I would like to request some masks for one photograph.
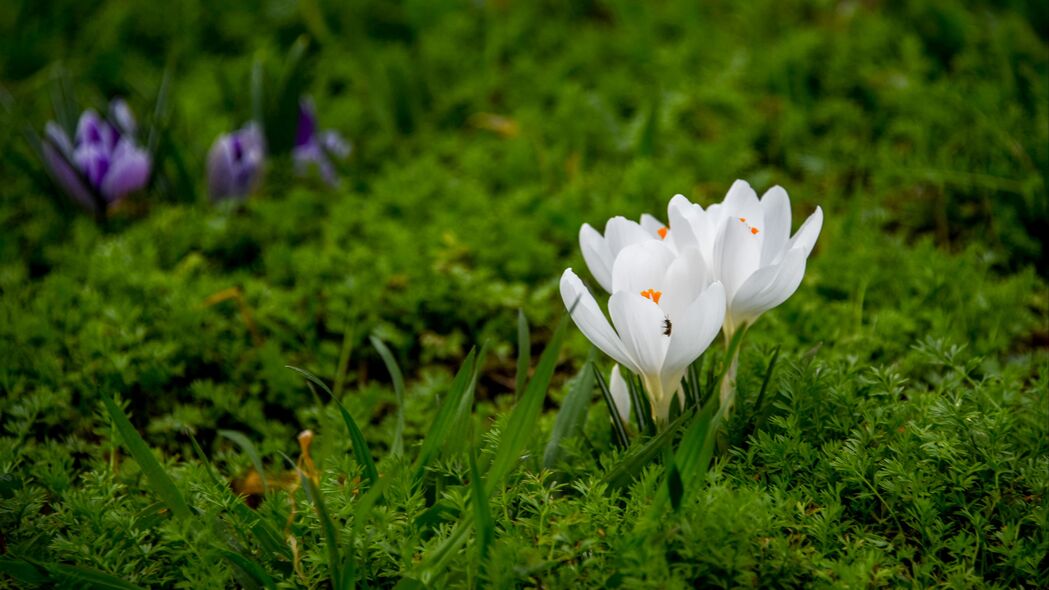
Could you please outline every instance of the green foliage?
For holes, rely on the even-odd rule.
[[[211,3],[194,0],[168,4],[14,0],[0,15],[0,463],[0,586],[222,587],[921,587],[1004,588],[1049,586],[1049,307],[1044,229],[1049,219],[1049,12],[1034,2],[662,2],[387,2]],[[790,190],[796,220],[820,204],[827,220],[798,294],[757,321],[741,345],[734,413],[690,407],[661,435],[622,421],[594,398],[610,368],[571,326],[553,329],[563,315],[556,277],[568,265],[587,278],[576,242],[580,223],[660,210],[676,191],[704,205],[719,199],[734,178]],[[157,178],[150,192],[130,198],[101,224],[80,214],[43,174],[23,134],[50,119],[75,126],[74,104],[100,109],[118,93],[156,129]],[[272,158],[265,187],[237,209],[217,209],[204,202],[204,157],[214,138],[260,113],[279,152],[286,150],[299,88],[315,97],[321,121],[355,142],[339,188],[292,176],[286,156]],[[720,339],[690,374],[688,398],[714,397],[727,354]],[[312,430],[316,483],[288,466],[304,429]],[[273,94],[252,96],[253,76]]]

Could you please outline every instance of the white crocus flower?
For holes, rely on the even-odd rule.
[[[608,307],[612,322],[608,321],[594,298],[570,268],[562,276],[560,288],[565,305],[572,310],[572,318],[584,335],[607,355],[641,377],[652,406],[652,414],[658,423],[665,424],[668,419],[670,406],[688,366],[704,352],[716,336],[723,321],[725,310],[725,294],[721,283],[710,284],[710,276],[697,249],[691,248],[677,254],[663,241],[650,239],[621,249],[611,269],[611,296]]]
[[[796,291],[803,277],[807,259],[822,228],[823,214],[819,207],[803,224],[794,236],[790,237],[791,221],[790,201],[786,191],[778,186],[771,188],[760,199],[746,181],[736,180],[723,202],[704,209],[681,195],[674,196],[668,207],[671,231],[670,240],[677,249],[693,247],[699,250],[707,267],[713,271],[713,278],[722,282],[726,291],[727,307],[724,326],[726,339],[730,339],[736,330],[754,321],[763,313],[781,304]]]
[[[609,382],[609,391],[617,413],[624,424],[629,423],[632,405],[628,384],[622,376],[619,365],[615,363],[611,371]]]
[[[620,216],[613,217],[607,221],[604,236],[587,223],[580,228],[579,240],[584,260],[591,273],[597,281],[607,292],[612,293],[612,268],[618,254],[626,247],[648,240],[667,238],[668,227],[650,214],[643,214],[639,223]]]

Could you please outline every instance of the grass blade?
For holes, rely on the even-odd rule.
[[[241,570],[268,590],[276,590],[276,586],[274,580],[267,574],[263,568],[253,561],[234,551],[219,549],[218,552],[232,564]]]
[[[625,448],[629,446],[629,439],[627,432],[610,391],[609,387],[603,376],[595,367],[593,371],[598,385],[601,391],[607,406],[612,424],[615,441],[620,448]]]
[[[510,416],[487,474],[486,491],[489,495],[500,485],[519,460],[520,454],[527,445],[535,429],[535,424],[542,409],[543,400],[547,392],[561,348],[565,336],[568,319],[567,314],[561,320],[550,341],[541,355],[534,374]]]
[[[769,384],[780,353],[780,348],[778,345],[773,352],[765,373],[761,388],[755,403],[754,408],[755,417],[751,422],[747,432],[747,437],[762,428],[768,417],[771,410],[771,405],[765,407],[765,398],[767,390]]]
[[[155,493],[160,497],[175,516],[181,519],[188,519],[192,517],[192,511],[176,487],[174,482],[164,470],[144,440],[135,429],[124,412],[106,392],[100,392],[105,407],[122,438],[128,451],[139,465]]]
[[[85,587],[99,589],[124,590],[142,590],[141,586],[136,585],[117,577],[92,568],[81,566],[51,563],[43,565],[51,573],[52,581],[56,587]]]
[[[674,459],[674,456],[668,446],[665,455],[666,480],[668,495],[673,511],[676,512],[680,509],[684,492],[684,488],[680,471]]]
[[[350,434],[355,459],[362,468],[369,482],[373,484],[378,480],[378,472],[363,434],[351,415],[345,407],[334,395],[328,386],[316,376],[308,371],[294,366],[286,365],[288,369],[298,372],[310,382],[315,384],[325,391],[337,405]]]
[[[423,441],[415,465],[415,472],[414,479],[419,482],[425,473],[425,468],[437,453],[446,440],[452,426],[456,421],[460,406],[472,399],[478,373],[476,366],[476,349],[471,349],[454,378],[426,436]]]
[[[403,434],[405,427],[405,417],[404,402],[405,396],[403,375],[393,355],[387,346],[377,336],[371,335],[370,341],[381,357],[391,376],[395,392],[397,405],[396,418],[396,425],[391,453],[397,455],[403,454]]]
[[[20,559],[4,556],[0,556],[0,572],[26,584],[41,585],[48,581],[48,576],[41,568],[30,562]]]
[[[588,359],[578,374],[557,415],[550,439],[545,449],[543,463],[546,468],[552,468],[557,461],[561,448],[561,441],[578,435],[582,428],[586,418],[586,413],[591,400],[594,386],[594,362],[595,354],[592,348]]]
[[[271,553],[279,555],[290,561],[293,557],[289,548],[281,539],[280,535],[275,527],[242,502],[238,502],[233,505],[233,511],[238,518],[248,527],[261,546]],[[195,438],[190,433],[189,437],[193,448],[210,479],[216,488],[229,489],[228,485],[220,480],[215,473],[215,469]]]
[[[686,413],[674,420],[661,432],[649,440],[636,451],[629,454],[625,457],[611,470],[607,473],[603,480],[611,488],[628,486],[641,469],[645,466],[667,445],[671,442],[678,431],[686,422],[691,413]]]
[[[247,454],[260,478],[261,479],[264,493],[269,490],[267,480],[261,459],[255,447],[248,437],[239,432],[230,430],[218,430],[217,434],[226,438],[237,444]]]
[[[515,397],[519,398],[522,395],[527,379],[528,370],[530,365],[531,347],[529,324],[523,310],[519,310],[517,325],[518,356],[517,360],[515,382]]]
[[[483,570],[489,548],[495,538],[495,526],[492,516],[487,494],[485,492],[485,485],[477,466],[475,449],[468,454],[470,471],[472,504],[474,508],[475,523],[477,532],[477,542],[479,554],[479,570]]]

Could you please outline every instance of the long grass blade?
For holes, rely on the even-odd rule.
[[[281,538],[275,527],[242,502],[238,502],[233,505],[233,511],[238,518],[248,527],[261,546],[271,553],[279,555],[288,560],[292,560],[292,554],[288,546],[282,542]],[[195,438],[189,435],[192,446],[198,458],[205,467],[205,471],[216,488],[228,488],[228,484],[222,482],[215,473],[215,469]]]
[[[392,380],[396,397],[396,424],[391,452],[394,456],[403,454],[403,435],[405,427],[405,395],[403,374],[389,348],[377,336],[371,335],[370,341],[379,354],[387,368]]]
[[[230,440],[236,444],[247,454],[260,478],[263,488],[264,494],[268,489],[268,484],[261,458],[254,445],[249,438],[240,432],[229,430],[218,430],[217,434]]]
[[[466,398],[472,398],[476,383],[476,349],[471,349],[454,378],[447,394],[442,402],[426,436],[423,441],[416,461],[414,478],[417,482],[422,478],[429,463],[438,452],[450,434],[451,427],[455,423],[459,408]]]
[[[529,325],[523,310],[519,310],[517,324],[517,340],[518,352],[516,368],[515,385],[515,397],[519,398],[523,393],[526,384],[528,371],[531,359],[531,346]]]
[[[105,590],[142,590],[141,586],[136,585],[120,578],[95,569],[83,566],[50,563],[43,566],[50,572],[55,587],[68,588],[72,587],[81,588],[89,588]]]
[[[479,569],[483,571],[489,548],[494,540],[495,534],[495,525],[492,517],[491,510],[485,490],[485,485],[477,466],[475,450],[471,449],[469,456],[469,461],[471,484],[471,500],[474,510],[475,522],[477,533],[477,541],[479,556]]]
[[[557,415],[550,439],[545,449],[543,463],[546,468],[552,468],[556,463],[560,453],[562,441],[577,436],[582,429],[586,418],[586,413],[591,400],[594,386],[594,362],[595,354],[592,349],[588,359],[578,374]]]
[[[192,518],[192,511],[176,487],[174,482],[166,472],[153,454],[151,450],[135,429],[124,412],[105,391],[99,391],[106,409],[123,440],[128,451],[139,465],[155,493],[160,497],[175,516],[181,519],[187,519]]]
[[[674,420],[661,432],[644,443],[636,452],[632,452],[625,457],[610,470],[602,480],[612,488],[621,488],[629,485],[641,470],[645,466],[667,445],[671,443],[674,437],[692,414],[687,412]]]
[[[528,383],[524,392],[510,416],[487,474],[486,491],[489,496],[500,485],[519,460],[520,454],[527,445],[535,430],[535,424],[541,411],[543,400],[547,392],[561,348],[565,336],[568,319],[567,314],[560,322],[550,341],[541,355],[532,379]]]
[[[607,407],[613,427],[614,440],[619,448],[625,448],[629,446],[629,438],[624,424],[612,396],[608,385],[603,375],[595,367],[593,372]]]
[[[234,551],[219,549],[218,552],[226,559],[268,590],[276,590],[276,585],[273,579],[267,574],[263,568],[253,561]]]
[[[363,434],[351,415],[345,407],[334,395],[329,387],[320,379],[309,371],[294,366],[286,365],[287,368],[297,372],[326,392],[336,404],[341,414],[349,432],[355,458],[364,471],[365,476],[372,485],[378,480],[378,472]]]

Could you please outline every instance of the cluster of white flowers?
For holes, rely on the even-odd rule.
[[[641,377],[657,424],[667,423],[670,408],[689,366],[707,349],[722,329],[727,343],[735,333],[790,297],[800,285],[809,255],[819,235],[824,215],[819,207],[791,237],[791,207],[786,191],[776,185],[760,198],[746,181],[736,180],[721,203],[704,208],[677,194],[669,201],[666,225],[647,213],[637,223],[619,216],[608,220],[603,235],[586,223],[580,230],[580,243],[584,259],[595,280],[610,294],[607,307],[611,322],[571,267],[563,273],[560,284],[561,295],[576,325],[591,342],[622,366]],[[619,412],[629,417],[629,397],[625,393],[625,384],[616,366],[611,380]],[[732,404],[722,390],[722,404]]]

